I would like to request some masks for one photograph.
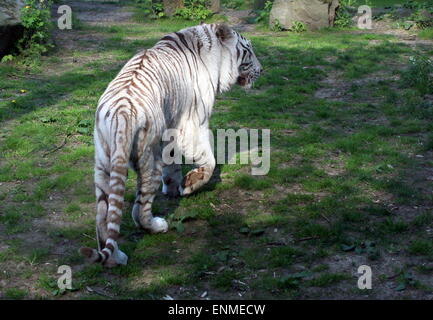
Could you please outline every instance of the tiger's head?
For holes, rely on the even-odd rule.
[[[238,66],[239,76],[238,74],[237,82],[240,86],[251,87],[260,75],[262,71],[262,67],[255,54],[253,50],[251,42],[245,38],[241,35],[234,31],[234,32],[238,37],[238,42],[236,47],[236,51]]]
[[[227,49],[230,53],[230,65],[231,69],[228,75],[231,79],[228,81],[232,84],[236,83],[243,87],[250,88],[260,75],[263,69],[254,52],[251,42],[240,34],[224,24],[219,24],[216,28],[216,36]]]

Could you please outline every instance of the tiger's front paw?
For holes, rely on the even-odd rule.
[[[187,173],[182,182],[182,191],[181,195],[186,196],[191,194],[202,186],[206,183],[205,178],[205,168],[202,167],[194,169]]]

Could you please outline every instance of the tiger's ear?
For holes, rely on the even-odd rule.
[[[219,24],[217,27],[216,31],[216,35],[218,39],[219,39],[223,42],[227,41],[233,38],[234,36],[231,28],[225,24]]]

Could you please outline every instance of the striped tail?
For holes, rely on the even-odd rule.
[[[109,186],[110,191],[108,199],[108,208],[106,220],[107,226],[107,239],[103,245],[97,231],[98,246],[98,250],[89,248],[81,248],[80,253],[92,262],[98,262],[108,266],[114,266],[118,264],[127,264],[127,257],[123,252],[118,249],[117,240],[119,236],[122,213],[124,203],[125,185],[127,177],[128,165],[128,161],[132,137],[129,120],[129,115],[124,106],[118,106],[117,115],[112,119],[111,128],[111,134],[112,148],[110,156],[110,165],[111,169],[110,173]]]
[[[113,242],[111,248],[107,246],[103,250],[98,250],[86,247],[80,248],[80,254],[87,258],[91,263],[100,263],[106,265],[104,266],[112,267],[116,266],[120,264],[122,265],[126,265],[128,259],[127,255],[120,250],[117,246],[117,242]],[[110,240],[109,238],[106,243]]]

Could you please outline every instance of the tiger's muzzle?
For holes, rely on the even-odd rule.
[[[261,67],[260,69],[252,70],[254,71],[246,73],[242,73],[238,76],[237,83],[237,84],[243,87],[250,88],[251,88],[252,84],[256,81],[263,71]]]

